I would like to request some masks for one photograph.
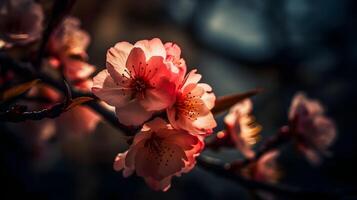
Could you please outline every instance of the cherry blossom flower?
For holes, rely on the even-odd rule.
[[[215,96],[212,92],[212,88],[207,84],[202,83],[198,83],[201,78],[201,75],[196,73],[196,70],[192,70],[185,78],[183,82],[180,86],[176,95],[176,100],[174,104],[167,109],[167,115],[170,122],[174,128],[186,130],[192,134],[198,134],[203,135],[211,133],[213,128],[217,125],[213,115],[210,110],[214,107],[215,100]]]
[[[67,17],[62,23],[54,32],[51,36],[49,42],[48,49],[51,56],[48,61],[51,66],[55,68],[62,68],[63,73],[67,80],[78,82],[80,80],[86,79],[95,71],[95,67],[84,61],[88,58],[86,50],[90,42],[90,37],[87,32],[83,31],[80,27],[80,22],[77,18],[71,17]]]
[[[281,177],[280,168],[277,162],[277,158],[280,154],[278,150],[273,150],[268,152],[267,152],[257,161],[251,163],[247,166],[242,169],[242,175],[250,179],[261,182],[269,182],[273,183],[277,182],[280,177]]]
[[[175,96],[179,74],[185,70],[185,65],[176,65],[170,55],[166,61],[168,55],[164,46],[160,40],[156,38],[155,39],[138,41],[133,45],[126,42],[120,42],[108,50],[107,55],[107,61],[106,70],[101,71],[94,79],[94,85],[91,92],[110,105],[115,107],[117,116],[120,122],[126,125],[139,125],[150,118],[154,112],[164,109],[173,104]],[[176,52],[175,56],[179,56]],[[172,68],[176,68],[175,72]]]
[[[333,121],[324,115],[324,109],[318,101],[309,99],[302,93],[299,93],[294,96],[290,109],[289,113],[290,129],[290,133],[294,134],[296,141],[297,146],[300,151],[305,155],[312,164],[319,164],[321,161],[320,155],[328,155],[328,147],[332,144],[336,137],[336,129]]]
[[[140,133],[136,135],[133,142],[128,151],[118,154],[114,163],[114,169],[118,171],[123,170],[123,175],[126,177],[135,172],[139,176],[143,177],[145,181],[152,189],[157,190],[167,191],[171,184],[171,180],[174,175],[179,176],[183,173],[187,173],[194,167],[196,162],[195,159],[200,153],[204,146],[203,140],[198,136],[194,136],[183,130],[179,130],[173,129],[171,125],[166,123],[162,118],[156,118],[155,119],[145,124],[144,125]]]
[[[236,148],[240,150],[246,157],[251,158],[255,156],[254,152],[251,148],[252,145],[256,143],[259,137],[259,133],[261,130],[261,126],[256,123],[254,118],[251,114],[253,107],[252,101],[250,99],[246,99],[238,103],[232,107],[227,115],[225,116],[224,121],[226,126],[226,130],[222,133],[226,134],[225,136],[231,140]],[[218,137],[224,137],[219,135],[218,135]]]
[[[42,8],[39,4],[32,0],[5,0],[0,2],[0,50],[2,46],[8,48],[14,45],[25,45],[30,43],[36,40],[41,36],[43,28],[43,22],[44,16]]]

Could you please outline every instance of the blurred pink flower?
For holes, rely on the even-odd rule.
[[[120,122],[126,125],[139,125],[150,118],[154,112],[164,109],[171,105],[174,101],[178,78],[177,73],[171,68],[177,66],[170,61],[166,61],[166,50],[160,39],[156,39],[138,41],[135,45],[125,42],[120,42],[108,50],[107,55],[107,61],[106,70],[101,71],[94,79],[94,85],[91,92],[110,105],[115,106],[117,116]],[[177,68],[178,72],[183,69]]]
[[[203,140],[198,136],[192,135],[183,130],[175,130],[163,120],[159,118],[155,118],[155,119],[145,124],[144,125],[140,133],[136,135],[132,144],[128,151],[118,154],[114,163],[114,169],[118,171],[123,170],[123,175],[126,177],[131,175],[135,171],[137,175],[143,177],[148,185],[155,190],[167,191],[171,184],[171,180],[174,175],[179,176],[183,173],[186,173],[192,169],[196,162],[195,157],[199,155],[204,146]]]
[[[183,82],[180,86],[178,91],[176,95],[176,102],[171,106],[167,110],[168,119],[174,128],[178,129],[182,129],[187,131],[192,134],[198,134],[203,135],[211,133],[213,128],[217,125],[213,115],[210,110],[214,107],[216,97],[212,92],[212,88],[207,84],[202,83],[198,83],[201,78],[201,74],[196,74],[196,70],[192,70],[185,78]]]
[[[87,55],[86,50],[90,42],[90,38],[89,34],[80,28],[80,22],[77,18],[71,17],[67,17],[62,23],[54,32],[51,36],[49,42],[48,48],[50,55],[48,62],[52,67],[57,68],[62,68],[63,73],[67,80],[75,82],[78,82],[88,78],[95,70],[95,67],[91,65],[86,62],[88,56]]]
[[[274,183],[278,181],[278,180],[281,176],[280,168],[277,162],[277,158],[280,154],[278,150],[273,150],[266,153],[257,161],[249,164],[249,165],[242,169],[242,175],[246,177],[247,178],[257,181],[264,182],[269,182]]]
[[[14,45],[25,45],[36,40],[40,38],[43,28],[43,22],[44,16],[42,8],[39,4],[32,0],[2,0],[0,3],[0,50],[1,46],[6,47],[10,47]]]
[[[299,93],[294,96],[290,109],[289,115],[290,127],[290,133],[295,134],[296,143],[298,148],[308,159],[312,164],[319,164],[321,161],[320,155],[328,155],[327,149],[332,144],[336,137],[336,129],[334,124],[332,120],[328,118],[324,115],[324,109],[318,101],[309,99],[302,93]]]
[[[255,122],[254,118],[251,114],[253,109],[253,105],[251,99],[246,99],[240,102],[235,105],[230,109],[228,114],[225,116],[224,120],[226,127],[225,133],[234,144],[236,148],[240,150],[246,157],[251,158],[255,156],[254,152],[251,148],[252,145],[256,143],[259,137],[259,134],[261,130],[261,126]]]
[[[59,57],[78,56],[82,58],[87,58],[86,50],[90,42],[90,37],[88,33],[80,28],[80,22],[78,18],[72,17],[68,17],[63,20],[62,24],[52,33],[49,42],[49,49],[50,53]]]

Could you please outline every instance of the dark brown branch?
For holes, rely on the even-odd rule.
[[[0,113],[0,119],[1,121],[14,122],[19,122],[27,120],[41,120],[45,118],[55,118],[61,115],[64,111],[65,107],[65,103],[58,103],[56,104],[50,108],[37,111],[23,111],[27,108],[23,106],[15,106],[3,113]]]
[[[260,190],[273,193],[286,198],[287,199],[314,199],[335,200],[340,198],[343,196],[355,195],[356,191],[352,189],[350,190],[327,190],[307,189],[303,189],[299,187],[287,186],[286,185],[274,184],[265,183],[247,179],[239,175],[234,174],[233,172],[229,170],[229,165],[221,162],[221,161],[202,155],[197,158],[197,164],[204,169],[217,175],[237,183],[248,189]]]

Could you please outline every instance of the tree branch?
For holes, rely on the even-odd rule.
[[[278,184],[272,184],[255,181],[246,179],[239,175],[233,173],[230,169],[229,164],[225,164],[218,160],[207,156],[202,155],[197,158],[197,164],[204,169],[217,175],[237,183],[248,189],[260,190],[273,193],[289,199],[314,199],[335,200],[340,198],[343,196],[355,195],[357,193],[354,189],[348,190],[325,190],[305,189],[297,187],[289,186]]]

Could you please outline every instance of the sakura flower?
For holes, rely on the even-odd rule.
[[[290,109],[289,113],[290,129],[290,133],[294,134],[296,141],[297,146],[300,151],[305,155],[312,164],[319,164],[321,160],[320,155],[328,155],[327,149],[332,144],[336,137],[336,129],[333,121],[324,115],[324,109],[318,101],[309,99],[302,93],[299,93],[294,96]]]
[[[87,32],[83,31],[80,27],[80,22],[77,18],[71,17],[67,17],[62,23],[54,32],[51,36],[49,41],[49,45],[48,49],[50,54],[49,63],[52,67],[57,68],[62,68],[63,73],[67,80],[72,81],[78,82],[80,80],[86,79],[95,71],[95,67],[91,65],[86,62],[87,56],[86,50],[88,46],[90,41],[90,37]]]
[[[39,4],[32,0],[4,0],[0,2],[0,46],[9,47],[16,45],[25,45],[36,40],[41,36],[43,28],[43,22],[44,16],[42,8]]]
[[[59,57],[76,55],[85,58],[87,55],[86,50],[90,42],[90,37],[87,32],[86,32],[80,28],[80,23],[79,19],[72,17],[66,17],[62,23],[54,32],[51,36],[49,42],[49,49],[51,53],[56,55]]]
[[[242,169],[242,175],[250,179],[261,182],[269,182],[274,183],[281,177],[280,168],[277,162],[277,158],[279,155],[279,151],[275,150],[273,150],[266,153],[257,161],[251,163],[247,166]]]
[[[261,130],[261,126],[256,123],[253,116],[251,114],[253,107],[252,101],[250,99],[246,99],[238,103],[232,107],[227,115],[225,116],[224,121],[226,125],[226,129],[225,133],[229,139],[233,142],[235,147],[241,151],[246,157],[250,158],[254,157],[255,153],[251,148],[252,145],[256,143],[259,137],[259,133]]]
[[[208,133],[211,133],[213,128],[217,125],[213,115],[210,110],[214,107],[215,96],[212,92],[212,88],[207,84],[202,83],[198,83],[201,78],[201,74],[196,74],[196,70],[192,70],[185,78],[176,95],[176,102],[170,107],[167,110],[168,119],[174,128],[186,130],[192,134],[197,134],[204,135]]]
[[[143,177],[148,186],[155,190],[160,190],[165,191],[169,189],[171,184],[171,180],[174,175],[178,176],[191,170],[195,164],[195,157],[199,155],[204,146],[203,140],[197,136],[192,135],[183,130],[177,130],[160,118],[155,118],[155,119],[145,124],[144,125],[140,133],[136,135],[133,142],[128,151],[118,154],[114,163],[114,169],[118,171],[123,170],[123,174],[125,177],[130,176],[134,171],[139,176]]]
[[[170,60],[166,61],[166,51],[164,46],[160,40],[156,38],[151,40],[145,40],[139,41],[133,45],[126,42],[120,42],[108,50],[107,55],[107,61],[106,70],[101,71],[94,79],[94,85],[91,92],[110,105],[115,107],[117,116],[120,122],[126,125],[139,125],[150,118],[154,112],[164,109],[173,104],[174,101],[179,69],[177,69],[177,73],[172,71],[172,67],[177,67]]]

